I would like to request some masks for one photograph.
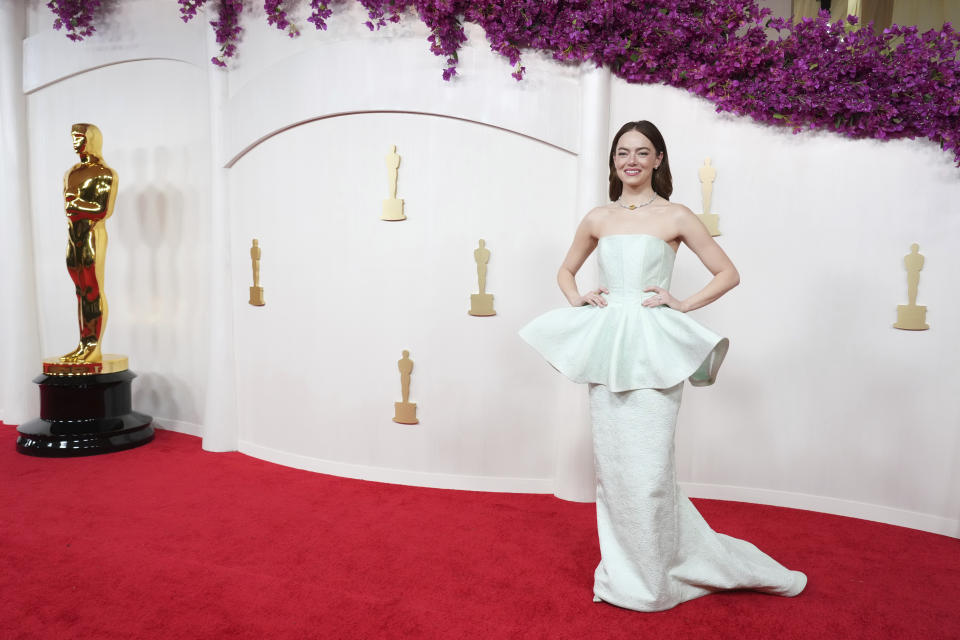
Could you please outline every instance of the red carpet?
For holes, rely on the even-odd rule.
[[[130,451],[88,458],[40,459],[16,454],[14,428],[0,425],[0,638],[325,638],[683,638],[845,638],[960,638],[960,540],[861,520],[789,509],[710,500],[694,501],[715,530],[748,539],[789,567],[806,571],[811,583],[800,597],[788,599],[747,592],[711,595],[660,613],[637,613],[591,602],[592,573],[598,559],[593,505],[564,502],[551,496],[435,490],[342,479],[277,466],[236,453],[202,452],[198,438],[160,430],[154,443]]]

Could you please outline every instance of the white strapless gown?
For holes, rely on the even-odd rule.
[[[718,590],[747,589],[788,596],[797,595],[807,583],[804,574],[787,569],[748,542],[714,532],[677,485],[674,464],[674,434],[685,378],[697,386],[713,384],[728,347],[728,340],[703,327],[687,315],[664,306],[644,307],[639,303],[652,294],[642,290],[653,285],[669,289],[676,252],[662,239],[642,233],[602,237],[597,247],[602,286],[609,290],[607,307],[569,307],[548,312],[526,325],[519,334],[552,365],[573,381],[589,384],[597,489],[597,520],[601,559],[595,573],[594,599],[641,611],[658,611]]]

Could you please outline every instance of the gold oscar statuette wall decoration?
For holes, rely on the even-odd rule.
[[[483,317],[496,315],[493,305],[493,295],[485,292],[487,267],[490,257],[490,250],[485,247],[485,240],[480,239],[478,248],[474,250],[474,258],[477,268],[479,294],[471,294],[470,299],[471,305],[468,313],[473,316],[478,316]]]
[[[403,200],[396,197],[397,193],[398,169],[400,165],[401,157],[396,152],[396,145],[392,145],[385,159],[386,165],[388,169],[388,182],[389,180],[388,193],[389,197],[383,201],[383,205],[381,219],[387,221],[401,221],[406,219],[404,212],[404,204]]]
[[[258,239],[254,238],[252,244],[250,251],[250,255],[252,263],[253,279],[253,285],[249,289],[249,304],[255,306],[265,306],[263,287],[260,286],[260,268],[261,250],[259,246]]]
[[[904,330],[928,330],[929,326],[926,322],[926,306],[920,306],[916,304],[920,274],[924,264],[924,256],[919,253],[919,246],[916,242],[910,246],[910,253],[904,257],[904,264],[907,272],[908,292],[908,305],[897,305],[897,320],[892,327]]]
[[[132,410],[131,381],[137,376],[128,369],[128,356],[102,353],[103,338],[108,318],[108,305],[104,290],[105,259],[108,240],[106,222],[113,212],[118,190],[118,175],[102,158],[102,132],[94,124],[80,123],[71,126],[72,145],[80,160],[65,173],[63,185],[63,210],[67,219],[66,265],[76,297],[79,340],[76,348],[60,357],[45,358],[42,362],[42,374],[34,379],[40,389],[40,417],[22,423],[18,428],[17,450],[24,454],[45,457],[85,456],[127,449],[145,444],[154,438],[151,417]]]
[[[402,357],[398,362],[398,368],[400,372],[401,380],[402,402],[395,402],[395,415],[392,421],[402,424],[418,424],[418,420],[416,416],[416,403],[409,402],[411,376],[414,364],[409,357],[409,351],[403,349]]]
[[[713,237],[721,235],[719,228],[719,215],[711,213],[713,185],[717,173],[715,168],[711,164],[711,160],[708,156],[705,160],[704,166],[700,168],[698,173],[701,184],[702,206],[702,212],[698,216]]]

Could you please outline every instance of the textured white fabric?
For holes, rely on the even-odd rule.
[[[712,384],[728,348],[728,340],[703,327],[686,314],[665,306],[645,307],[639,303],[655,293],[642,291],[645,287],[656,286],[669,289],[676,254],[670,245],[654,236],[644,234],[609,235],[600,239],[597,250],[600,269],[600,284],[609,290],[606,307],[587,306],[556,309],[539,316],[520,330],[520,336],[538,351],[556,369],[575,382],[604,384],[614,391],[644,388],[669,388],[687,378],[696,386]]]
[[[749,589],[780,595],[796,595],[806,582],[802,574],[788,570],[748,542],[714,532],[676,484],[674,461],[674,433],[682,392],[682,383],[668,389],[645,389],[612,393],[605,385],[590,384],[590,395],[597,488],[597,525],[602,559],[595,572],[594,599],[640,611],[659,611],[718,590]]]

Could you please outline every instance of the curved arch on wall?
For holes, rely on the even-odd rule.
[[[209,65],[206,47],[205,24],[199,21],[184,25],[168,7],[140,3],[137,24],[127,25],[122,33],[117,29],[105,30],[96,37],[85,40],[81,46],[65,37],[61,31],[46,30],[25,38],[23,42],[23,93],[29,94],[52,84],[88,71],[117,64],[154,59],[180,61],[194,66]],[[137,33],[137,27],[149,22],[149,32]]]
[[[206,59],[203,37],[182,38],[183,33],[176,33],[169,29],[160,29],[147,40],[112,45],[99,43],[95,46],[80,47],[55,31],[50,31],[31,36],[23,41],[23,93],[29,94],[76,75],[117,64],[147,60],[171,60],[199,67]]]
[[[73,68],[52,73],[47,77],[40,79],[31,77],[31,81],[37,83],[27,87],[25,78],[24,94],[28,95],[57,83],[94,70],[116,65],[135,62],[158,60],[181,62],[195,66],[195,62],[178,57],[158,55],[145,55],[143,56],[126,57],[122,59],[112,60],[100,63],[90,63],[83,65],[83,68]]]
[[[441,113],[391,110],[382,109],[337,113],[333,113],[290,124],[270,132],[246,146],[234,157],[229,160],[225,167],[231,168],[248,153],[252,151],[258,146],[271,138],[301,126],[310,124],[318,121],[348,116],[371,114],[400,114],[432,117],[455,120],[469,124],[474,124],[519,136],[548,146],[570,155],[577,155],[575,151],[559,146],[551,142],[520,131],[514,130],[488,123]]]
[[[469,77],[448,84],[438,78],[436,65],[431,56],[425,55],[420,40],[392,40],[379,48],[364,40],[341,41],[299,53],[263,69],[228,99],[223,112],[224,152],[222,166],[229,167],[258,144],[278,133],[301,124],[333,116],[362,113],[411,113],[447,117],[490,126],[530,138],[571,153],[579,152],[580,108],[579,82],[577,78],[558,75],[537,83],[519,84],[501,69],[488,64],[471,69]],[[337,65],[322,64],[331,58],[338,61]],[[329,90],[337,87],[349,87],[349,91]]]

